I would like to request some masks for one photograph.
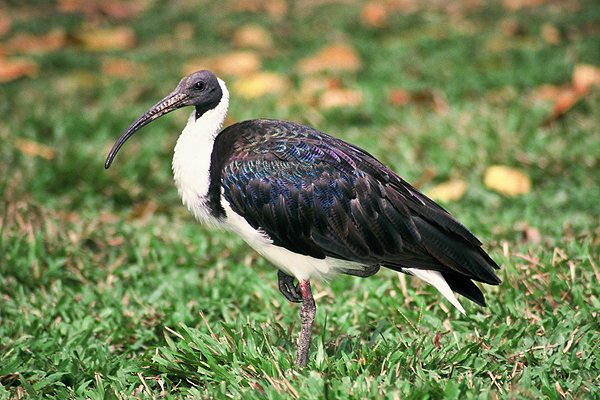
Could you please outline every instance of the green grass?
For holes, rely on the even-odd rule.
[[[415,13],[392,12],[387,29],[372,29],[360,23],[360,5],[329,2],[315,6],[290,2],[289,14],[280,21],[264,12],[244,12],[209,1],[197,7],[156,1],[141,14],[122,21],[102,14],[60,13],[52,3],[8,4],[12,27],[0,40],[5,44],[20,33],[41,35],[61,26],[74,36],[84,26],[132,26],[138,41],[132,50],[88,52],[73,39],[62,49],[15,55],[32,59],[41,67],[37,76],[0,84],[0,398],[292,398],[343,399],[347,398],[576,399],[600,398],[600,90],[596,88],[558,120],[545,124],[549,110],[531,100],[530,94],[542,84],[568,85],[576,63],[600,64],[600,7],[593,1],[551,3],[510,13],[495,3],[471,10],[457,1],[455,10],[424,6]],[[160,119],[130,139],[108,172],[102,167],[109,148],[126,127],[177,84],[189,59],[234,50],[229,41],[238,24],[256,22],[273,32],[274,48],[264,56],[264,66],[300,84],[295,62],[332,42],[341,41],[356,47],[364,63],[360,72],[340,74],[340,82],[363,92],[363,106],[322,111],[273,96],[248,101],[232,92],[230,115],[235,120],[264,116],[306,123],[365,148],[413,183],[434,170],[432,185],[457,176],[469,183],[468,191],[460,201],[443,204],[481,239],[501,268],[502,286],[483,288],[489,306],[484,308],[462,301],[469,315],[463,316],[430,287],[387,271],[365,280],[344,276],[331,282],[313,282],[318,308],[308,368],[293,368],[300,306],[288,303],[277,290],[275,270],[236,237],[198,225],[181,205],[169,171],[173,145],[188,116],[184,110]],[[533,191],[513,199],[491,191],[482,184],[485,170],[494,163],[521,168],[532,179]],[[393,88],[440,92],[450,107],[443,115],[425,101],[398,108],[389,103],[388,92]],[[145,66],[146,74],[130,79],[109,78],[99,69],[106,57],[124,58]],[[57,155],[51,159],[28,155],[22,149],[22,138],[54,148]],[[540,32],[549,22],[562,34],[559,45],[544,42]],[[179,39],[174,32],[183,21],[194,27],[191,39]],[[518,36],[504,35],[502,25],[507,19],[521,24]],[[538,231],[540,240],[523,240],[526,228]],[[492,50],[499,37],[504,47]]]

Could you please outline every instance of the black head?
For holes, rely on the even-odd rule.
[[[145,125],[166,114],[177,109],[187,106],[195,106],[197,117],[216,107],[224,96],[218,79],[211,71],[203,70],[191,74],[183,78],[174,91],[155,105],[135,121],[121,136],[117,141],[110,152],[105,163],[105,169],[109,168],[118,151],[128,138],[132,136],[135,132]]]

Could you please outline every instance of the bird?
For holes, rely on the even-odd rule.
[[[501,280],[495,272],[499,267],[482,247],[482,242],[444,209],[412,186],[366,151],[347,142],[298,123],[269,119],[253,119],[235,123],[221,130],[229,107],[229,93],[224,81],[208,70],[200,70],[183,78],[174,90],[131,124],[117,140],[106,159],[105,168],[109,168],[120,148],[139,129],[166,114],[183,107],[193,107],[186,126],[176,142],[172,165],[175,184],[183,202],[198,221],[236,234],[278,269],[278,289],[289,302],[302,303],[300,309],[301,324],[294,364],[300,368],[307,365],[316,307],[310,283],[312,279],[328,280],[341,273],[364,278],[374,275],[383,267],[418,278],[433,286],[464,315],[465,311],[453,291],[481,306],[486,305],[483,293],[474,281],[492,285],[500,284]]]

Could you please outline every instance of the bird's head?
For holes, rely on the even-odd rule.
[[[197,118],[218,105],[223,97],[224,84],[210,71],[206,70],[200,70],[185,77],[180,81],[175,90],[151,108],[135,121],[119,138],[111,150],[105,162],[105,168],[108,169],[117,153],[123,144],[138,130],[145,125],[166,114],[177,109],[187,106],[195,106]]]

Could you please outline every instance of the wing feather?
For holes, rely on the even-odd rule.
[[[244,217],[250,225],[265,232],[275,244],[296,252],[321,258],[327,256],[372,265],[380,264],[399,271],[408,268],[414,268],[438,271],[447,278],[452,289],[479,303],[484,300],[470,279],[497,285],[501,281],[493,271],[497,266],[481,248],[481,242],[466,228],[441,207],[419,192],[366,152],[345,142],[304,126],[282,121],[252,120],[230,126],[220,134],[237,138],[230,146],[231,151],[221,167],[221,178],[224,196],[234,211]],[[470,282],[461,286],[462,281]]]

